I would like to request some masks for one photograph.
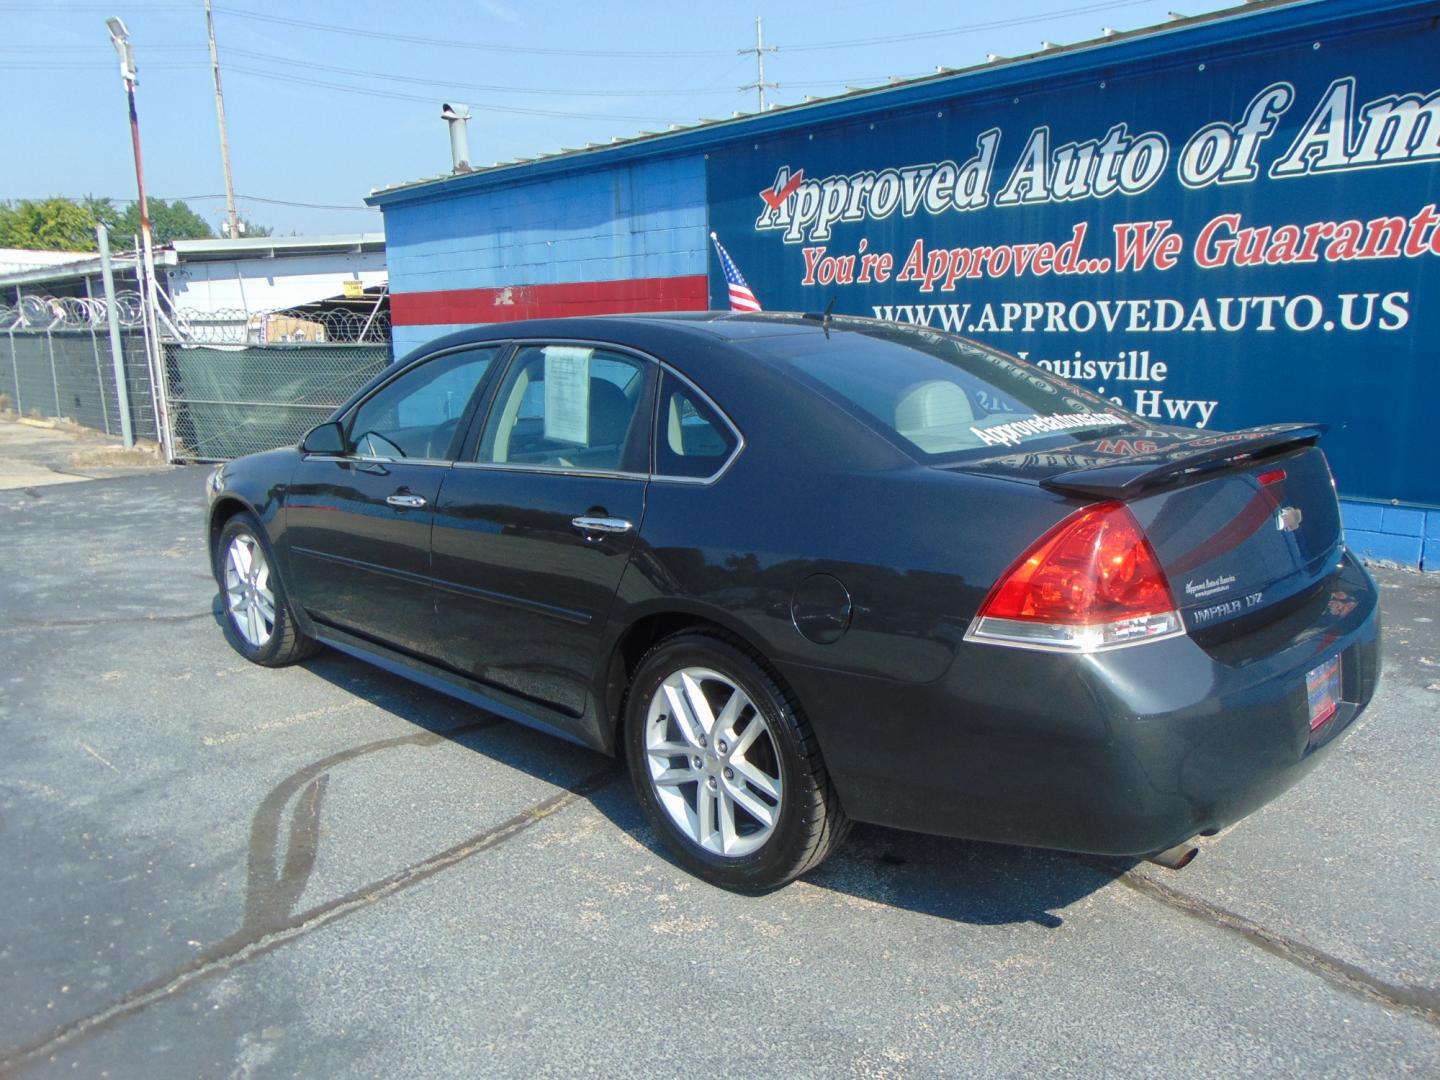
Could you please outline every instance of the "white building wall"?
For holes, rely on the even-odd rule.
[[[206,312],[240,310],[252,313],[286,308],[341,294],[344,280],[360,281],[366,287],[380,286],[387,280],[385,251],[363,253],[329,253],[232,260],[186,261],[165,271],[167,287],[176,306]]]

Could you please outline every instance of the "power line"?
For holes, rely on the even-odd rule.
[[[1150,0],[1104,0],[1106,2],[1094,3],[1037,14],[909,33],[782,46],[783,52],[804,52],[837,49],[879,44],[886,44],[953,36],[1049,21],[1068,16],[1094,13],[1135,6],[1150,2]]]
[[[397,74],[388,74],[362,69],[316,63],[310,60],[229,47],[225,50],[226,56],[239,56],[258,61],[393,82],[486,92],[560,96],[629,97],[668,97],[734,94],[734,88],[728,85],[661,89],[572,89],[475,83]],[[868,82],[883,82],[890,78],[911,79],[935,73],[931,71],[902,76],[882,75],[790,82],[784,85],[791,87],[845,86]],[[747,54],[754,53],[753,49],[741,50]]]
[[[378,212],[378,208],[361,204],[351,205],[314,203],[242,194],[237,194],[236,198],[240,201],[301,208],[326,210]],[[179,202],[217,201],[226,199],[225,194],[194,194],[165,197],[150,196],[154,200],[173,204]],[[88,193],[84,198],[110,202],[116,204],[135,201],[133,196],[98,196]],[[41,202],[55,195],[0,197],[0,201],[20,201]]]
[[[680,51],[676,50],[593,50],[563,49],[469,42],[368,30],[357,27],[322,23],[225,7],[216,9],[217,13],[228,16],[352,36],[466,50],[537,55],[639,59],[694,58],[731,55],[727,50]]]
[[[341,66],[320,64],[308,59],[227,47],[226,54],[272,63],[393,82],[486,92],[578,97],[668,97],[734,94],[734,88],[728,85],[658,89],[573,89],[486,84],[383,73]],[[44,60],[37,57],[54,50],[47,46],[0,46],[0,54],[15,53],[38,58],[9,62],[4,65],[6,69],[109,70],[113,63],[78,59]],[[911,75],[879,75],[819,80],[789,81],[785,85],[793,88],[854,85],[869,82],[883,82],[890,78],[918,78],[933,72],[923,72]],[[172,70],[208,67],[207,61],[162,61],[145,65],[145,70]],[[206,46],[146,46],[147,52],[165,48],[203,52]],[[109,54],[113,51],[107,47],[79,46],[67,51],[97,51]]]
[[[272,15],[224,6],[216,9],[218,13],[233,17],[351,36],[455,49],[516,54],[637,59],[698,58],[729,55],[725,50],[594,50],[549,48],[466,41],[402,34]],[[1057,18],[1108,11],[1145,4],[1152,0],[1103,0],[1048,12],[891,35],[780,45],[780,51],[795,52],[830,50],[964,35],[992,29],[1000,29],[1049,21]]]
[[[195,10],[192,3],[156,3],[134,2],[128,0],[123,7],[127,14],[136,11],[182,11],[191,12]],[[67,4],[61,9],[52,9],[42,13],[47,14],[92,13],[112,13],[116,5],[112,3],[94,4]],[[28,14],[38,14],[36,5],[33,1],[28,3],[9,2],[0,4],[0,11],[22,12]]]
[[[929,71],[905,74],[892,74],[852,77],[841,79],[813,80],[796,82],[787,82],[783,85],[788,88],[817,87],[859,87],[865,84],[882,85],[891,82],[901,82],[931,77],[941,73],[933,69]]]
[[[432,105],[436,103],[435,95],[425,96],[354,86],[234,65],[228,65],[226,70],[256,77],[334,90],[357,95],[418,102]],[[560,118],[610,120],[631,120],[645,122],[671,123],[673,117],[612,113],[592,113],[538,109],[519,106],[505,106],[478,104],[471,107],[490,112]]]
[[[728,95],[736,91],[730,86],[687,87],[662,90],[640,89],[629,90],[564,89],[469,83],[400,75],[389,75],[358,69],[320,64],[298,58],[285,57],[228,47],[227,54],[349,75],[410,84],[486,92],[561,96],[628,97],[647,96],[672,98],[681,96]],[[792,89],[847,86],[926,77],[936,73],[929,71],[902,75],[886,74],[819,80],[787,81],[784,85]],[[107,61],[64,60],[50,61],[37,59],[6,62],[5,70],[108,70],[114,65]],[[180,70],[210,67],[207,61],[163,61],[144,65],[144,71]],[[36,49],[0,47],[0,53],[11,51],[34,54]],[[618,114],[562,114],[555,115],[612,117]],[[404,100],[422,100],[405,96]],[[280,73],[262,72],[267,76]]]
[[[383,32],[222,7],[215,10],[220,14],[353,36],[454,48],[539,55],[632,58],[686,58],[733,55],[722,51],[569,50],[457,41]],[[386,81],[484,92],[599,97],[668,97],[732,93],[728,88],[684,88],[669,90],[571,90],[458,82],[368,71],[234,48],[226,52],[261,61]],[[960,35],[1037,23],[1067,16],[1100,12],[1141,5],[1149,0],[1104,0],[1049,12],[893,35],[764,47],[764,51],[804,52],[839,49]],[[490,110],[578,119],[632,119],[644,122],[664,122],[664,118],[480,106]],[[22,54],[34,58],[38,52],[107,52],[104,46],[30,46],[2,45],[0,54]],[[9,62],[4,67],[25,70],[78,70],[90,66],[78,61],[43,62],[38,59]],[[402,100],[422,100],[412,96],[309,79],[308,84],[341,91]],[[795,88],[850,85],[884,80],[880,79],[864,77],[786,83]],[[203,45],[162,44],[147,46],[147,51],[182,51],[203,49]],[[302,77],[236,67],[247,74],[296,82]],[[149,10],[190,10],[190,6],[179,2],[134,5]],[[179,62],[146,65],[148,70],[171,70],[205,65]],[[0,10],[34,10],[31,5],[0,2]],[[99,4],[68,6],[69,11],[110,10]],[[741,53],[756,53],[754,47]]]
[[[115,65],[110,63],[91,61],[25,61],[4,62],[2,71],[19,70],[106,70],[113,69]],[[142,72],[209,67],[203,60],[195,62],[164,62],[144,65]]]
[[[419,84],[487,92],[568,96],[622,97],[670,97],[689,95],[734,93],[733,89],[724,87],[625,90],[544,88],[471,83],[386,73],[332,65],[321,64],[305,59],[287,57],[231,47],[225,50],[227,56],[241,56],[251,59],[379,80],[413,84]]]
[[[637,59],[655,59],[717,57],[732,55],[728,50],[599,50],[565,49],[463,41],[394,33],[286,17],[228,7],[217,7],[215,12],[226,16],[350,36],[464,50],[533,55]],[[1032,24],[1070,16],[1103,12],[1145,4],[1151,0],[1104,0],[1041,13],[891,35],[780,45],[781,52],[801,52],[838,49],[939,38]],[[193,5],[182,3],[129,3],[126,10],[193,11]],[[113,4],[66,5],[66,12],[109,12]],[[34,3],[0,3],[0,11],[34,13]],[[168,45],[146,46],[150,49],[180,49],[198,46]],[[62,46],[55,49],[77,50],[104,47],[100,46]],[[0,51],[13,52],[25,51],[24,47],[4,46]]]
[[[40,53],[91,53],[113,55],[113,48],[105,45],[63,45],[41,44],[19,45],[11,44],[0,45],[0,53],[12,53],[32,55]],[[145,49],[146,53],[158,51],[202,51],[206,46],[194,44],[146,44]]]
[[[373,211],[378,212],[378,208],[360,204],[354,205],[326,204],[287,200],[241,194],[236,194],[237,200],[272,205],[313,209],[352,211]],[[182,201],[207,201],[224,199],[226,195],[193,195],[180,197]]]

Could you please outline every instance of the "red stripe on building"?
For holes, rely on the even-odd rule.
[[[705,310],[708,306],[708,281],[705,275],[692,276],[484,288],[394,294],[391,298],[392,323],[403,326],[499,322],[536,318],[563,317],[634,312]]]

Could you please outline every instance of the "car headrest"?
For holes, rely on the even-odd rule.
[[[903,394],[895,408],[895,425],[898,432],[908,438],[913,434],[956,425],[967,425],[974,422],[974,414],[968,394],[957,384],[943,380],[930,380],[916,384]]]
[[[592,376],[589,382],[589,409],[590,445],[595,446],[617,445],[625,439],[632,411],[632,406],[621,390],[611,382],[600,377]]]

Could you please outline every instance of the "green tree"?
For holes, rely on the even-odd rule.
[[[205,220],[189,208],[183,200],[168,201],[158,198],[150,198],[148,204],[153,240],[158,245],[164,245],[176,240],[214,238],[215,232]],[[126,237],[138,235],[140,227],[138,202],[131,202],[111,224],[112,231]]]
[[[95,217],[92,211],[68,198],[53,196],[42,200],[21,200],[13,202],[0,202],[0,246],[38,250],[71,251],[93,251],[96,243],[94,233]]]
[[[91,217],[93,222],[102,222],[112,226],[120,214],[111,199],[88,195],[79,200],[79,204]]]
[[[110,199],[86,196],[78,200],[59,195],[41,200],[0,201],[0,246],[42,250],[93,251],[96,245],[94,229],[97,222],[103,221],[111,230],[113,243],[118,247],[128,247],[140,230],[138,202],[133,201],[120,210]],[[148,205],[154,242],[159,246],[183,239],[205,239],[217,236],[211,226],[182,200],[168,201],[154,197]],[[270,237],[272,229],[246,221],[245,237]]]

